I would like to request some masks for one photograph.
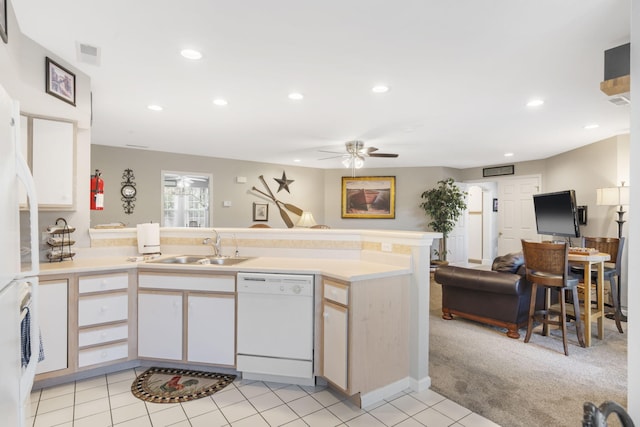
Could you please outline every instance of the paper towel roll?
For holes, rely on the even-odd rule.
[[[160,240],[159,223],[146,223],[137,225],[137,233],[138,249],[139,253],[143,254],[160,253]]]

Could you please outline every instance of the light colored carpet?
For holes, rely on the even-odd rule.
[[[561,335],[556,329],[551,331],[554,336],[545,337],[540,334],[541,327],[535,329],[530,342],[524,343],[525,329],[520,330],[521,338],[517,340],[506,337],[504,330],[456,317],[448,321],[441,318],[441,286],[432,282],[430,313],[430,356],[429,367],[433,390],[504,427],[559,426],[581,426],[583,402],[592,402],[598,406],[606,400],[612,400],[627,408],[627,324],[623,322],[624,334],[619,334],[612,319],[605,319],[605,336],[603,340],[596,338],[597,331],[593,328],[592,346],[584,349],[578,346],[574,327],[569,330],[569,356],[564,356]],[[608,421],[610,426],[620,425],[612,415]]]

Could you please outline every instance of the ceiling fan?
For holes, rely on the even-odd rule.
[[[355,173],[355,169],[363,168],[365,157],[376,157],[395,158],[399,155],[395,153],[380,153],[376,147],[364,147],[364,141],[355,140],[353,141],[345,142],[346,152],[341,154],[333,151],[320,150],[318,151],[329,153],[335,153],[341,155],[328,157],[319,160],[333,159],[331,158],[343,157],[342,163],[347,168],[351,168],[353,176]]]

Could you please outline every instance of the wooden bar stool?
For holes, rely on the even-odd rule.
[[[575,318],[576,332],[580,346],[585,347],[584,337],[581,320],[577,287],[579,280],[569,275],[568,252],[570,246],[566,243],[546,243],[530,242],[523,239],[522,245],[526,270],[526,278],[531,284],[531,298],[527,331],[524,342],[528,343],[532,333],[534,320],[543,324],[543,335],[548,336],[548,325],[560,326],[562,333],[564,352],[568,357],[567,331],[566,326],[568,314],[566,305],[567,297],[570,292],[573,303],[573,314]],[[545,304],[543,310],[536,310],[536,297],[538,285],[545,288]],[[551,291],[558,292],[559,312],[551,303]],[[558,320],[553,320],[550,316],[558,316]]]
[[[622,254],[625,242],[625,238],[594,237],[584,237],[584,247],[597,249],[600,253],[606,253],[610,255],[610,261],[605,264],[604,271],[604,281],[610,282],[610,292],[611,300],[609,304],[604,304],[614,308],[614,319],[619,332],[623,334],[623,329],[621,324],[622,314],[620,304],[619,286],[621,266]],[[584,266],[580,265],[575,265],[571,267],[571,271],[582,276],[584,275]],[[591,275],[591,282],[597,284],[597,271],[592,268]]]

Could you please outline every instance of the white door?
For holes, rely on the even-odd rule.
[[[182,332],[183,324],[182,297],[182,293],[140,293],[138,297],[138,357],[145,357],[176,360],[182,360]]]
[[[525,239],[538,241],[539,237],[537,234],[533,201],[533,195],[539,193],[541,188],[539,176],[526,177],[498,180],[498,226],[499,230],[498,243],[498,255],[522,251],[521,239]]]
[[[233,295],[188,295],[188,322],[187,357],[188,361],[195,362],[229,365],[235,365],[235,299]]]

